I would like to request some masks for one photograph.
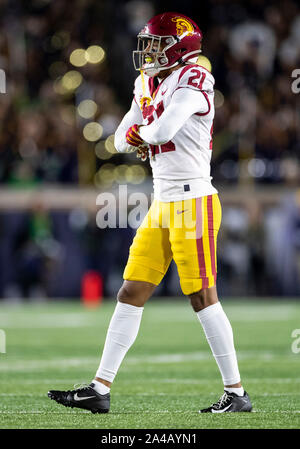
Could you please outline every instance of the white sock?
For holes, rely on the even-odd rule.
[[[225,387],[224,390],[230,393],[234,393],[238,395],[239,396],[243,396],[244,394],[244,388],[242,387],[237,388]]]
[[[113,382],[119,368],[128,350],[134,342],[138,333],[139,328],[144,307],[138,307],[128,304],[118,302],[108,328],[107,334],[100,364],[95,377],[101,378],[110,382]]]
[[[94,378],[92,382],[94,386],[93,388],[99,393],[99,394],[104,395],[110,392],[110,387],[109,387],[105,385],[101,382],[100,382],[95,379]]]
[[[224,385],[230,385],[240,382],[240,377],[234,345],[232,328],[220,302],[213,304],[198,312],[197,313],[198,318],[202,326],[207,339],[222,376]]]

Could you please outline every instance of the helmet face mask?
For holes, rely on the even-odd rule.
[[[170,68],[168,64],[169,62],[166,51],[173,46],[177,42],[174,36],[159,36],[139,33],[138,38],[138,43],[137,50],[133,52],[133,60],[134,66],[136,70],[143,70],[147,76],[155,76],[162,70]]]
[[[192,20],[185,16],[174,13],[163,13],[152,18],[145,26],[138,35],[138,43],[137,50],[133,52],[133,62],[136,70],[141,70],[147,75],[151,77],[158,75],[160,71],[169,69],[187,61],[201,53],[201,46],[202,34],[199,28]]]

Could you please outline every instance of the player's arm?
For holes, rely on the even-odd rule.
[[[208,97],[201,92],[203,91],[186,88],[179,88],[174,93],[171,101],[169,105],[158,119],[154,120],[150,125],[139,127],[139,134],[142,139],[149,144],[156,145],[160,145],[169,142],[184,124],[193,114],[198,113],[205,114],[209,112],[210,106]]]
[[[143,119],[141,111],[136,102],[135,99],[133,99],[130,110],[126,113],[117,129],[115,133],[114,144],[118,152],[125,153],[132,152],[137,150],[137,146],[133,146],[128,143],[126,139],[126,135],[128,130],[132,125],[136,124],[138,125],[142,123]]]

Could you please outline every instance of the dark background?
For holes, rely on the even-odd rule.
[[[119,288],[129,246],[135,233],[134,229],[98,229],[95,222],[96,209],[66,203],[63,207],[37,199],[34,193],[58,191],[57,199],[67,191],[75,198],[81,191],[88,191],[92,200],[101,191],[109,191],[120,184],[129,183],[133,190],[151,192],[151,172],[148,163],[142,164],[132,155],[117,155],[111,147],[112,135],[131,103],[133,83],[137,73],[133,69],[132,52],[136,47],[136,36],[147,20],[157,13],[171,10],[190,16],[203,31],[203,55],[209,59],[216,82],[216,111],[212,165],[213,183],[219,190],[223,206],[223,220],[218,247],[219,289],[222,296],[299,296],[300,290],[300,148],[300,96],[291,90],[293,69],[300,68],[300,9],[297,2],[256,0],[239,2],[227,1],[184,2],[77,0],[38,0],[24,1],[0,1],[0,67],[6,72],[7,92],[0,95],[0,296],[9,301],[19,298],[72,298],[80,296],[83,276],[88,270],[96,270],[104,278],[104,294],[112,297]],[[75,67],[69,60],[74,49],[86,49],[92,45],[98,45],[106,52],[102,62]],[[165,295],[180,295],[176,269],[173,264],[156,294]],[[101,124],[102,135],[94,141],[88,141],[83,134],[84,127],[89,121]],[[71,71],[79,72],[82,78],[78,88],[62,89],[63,76]],[[98,107],[90,118],[82,118],[78,112],[79,103],[90,98]],[[133,165],[141,167],[133,183],[128,171]],[[22,200],[24,192],[33,193],[26,205]]]

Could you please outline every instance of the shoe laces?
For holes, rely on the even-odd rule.
[[[80,390],[85,390],[91,388],[90,384],[84,383],[77,383],[75,384],[74,385],[74,390],[70,391],[73,392]]]
[[[212,407],[216,409],[221,409],[221,408],[229,403],[230,399],[232,399],[232,396],[225,391],[218,401],[215,403],[214,403]]]

